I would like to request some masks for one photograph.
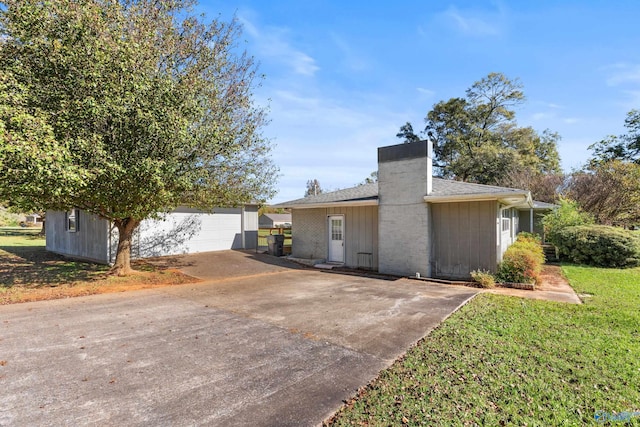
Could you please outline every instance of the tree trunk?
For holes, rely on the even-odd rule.
[[[118,220],[114,220],[114,224],[118,230],[119,238],[115,262],[109,273],[121,276],[131,275],[134,271],[131,267],[130,258],[131,260],[131,242],[134,231],[140,223],[140,221],[129,218]]]
[[[43,217],[42,222],[42,227],[40,232],[39,233],[40,236],[46,236],[46,217]]]

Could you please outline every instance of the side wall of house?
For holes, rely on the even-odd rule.
[[[426,143],[422,142],[389,147],[378,148],[379,224],[379,272],[400,275],[414,275],[418,273],[425,277],[430,277],[430,246],[429,242],[430,206],[423,201],[427,191],[430,169]]]
[[[328,242],[327,229],[327,209],[323,208],[316,208],[312,209],[292,209],[292,256],[307,259],[326,259],[327,255]]]
[[[292,255],[296,257],[310,259],[326,259],[328,254],[328,215],[344,215],[344,237],[345,265],[352,268],[378,269],[378,206],[363,206],[361,207],[346,207],[299,209],[292,209],[292,234],[293,238]]]
[[[350,267],[377,270],[379,266],[378,263],[378,206],[364,206],[362,207],[349,207],[331,208],[327,209],[326,215],[343,215],[345,219],[344,224],[344,235],[345,265]],[[328,225],[326,218],[324,223]],[[328,230],[326,233],[328,240]]]
[[[468,279],[470,271],[480,269],[495,272],[497,264],[498,243],[497,228],[498,204],[492,201],[440,203],[431,204],[432,222],[432,248],[431,265],[433,277],[451,279]]]
[[[81,211],[78,212],[77,225],[77,231],[71,232],[67,230],[66,217],[66,213],[61,211],[48,211],[46,218],[46,249],[49,251],[71,257],[93,261],[105,264],[109,262],[109,222],[94,215]]]

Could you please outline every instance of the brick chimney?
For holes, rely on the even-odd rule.
[[[428,205],[423,197],[432,193],[432,142],[427,140],[417,142],[408,143],[378,148],[379,226],[379,271],[383,273],[414,276],[418,273],[425,277],[430,277],[431,272],[429,263],[430,245],[429,233],[430,213]]]

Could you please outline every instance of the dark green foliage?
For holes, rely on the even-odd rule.
[[[228,23],[217,20],[208,22],[192,13],[192,0],[153,1],[71,0],[4,0],[0,9],[0,199],[25,210],[65,209],[77,207],[113,222],[120,234],[114,271],[128,271],[130,239],[139,222],[183,205],[204,209],[263,201],[273,196],[277,169],[269,156],[271,144],[260,132],[266,122],[265,109],[254,104],[253,94],[260,80],[254,60],[240,49],[240,24],[235,20]]]
[[[640,265],[640,235],[635,232],[616,227],[597,225],[586,225],[582,226],[574,226],[565,228],[558,233],[556,239],[559,252],[561,257],[578,264],[584,264],[605,267],[632,267]]]
[[[545,260],[544,253],[539,238],[530,233],[524,233],[519,235],[515,243],[513,244],[505,251],[496,276],[497,280],[501,282],[522,283],[538,283],[540,273]]]
[[[594,224],[593,216],[581,210],[576,201],[561,196],[557,202],[558,207],[545,215],[542,221],[545,228],[546,235],[546,239],[557,247],[558,241],[557,234],[567,227],[582,225]]]
[[[618,160],[632,162],[640,165],[640,110],[631,110],[627,115],[625,122],[625,126],[629,133],[617,136],[609,136],[605,139],[594,144],[589,147],[593,152],[593,156],[590,162],[592,165],[613,160]]]
[[[466,96],[438,102],[425,117],[426,127],[420,134],[424,137],[429,136],[434,142],[434,165],[441,176],[462,181],[502,185],[507,175],[513,171],[528,171],[534,174],[558,173],[560,169],[557,148],[558,134],[548,131],[539,133],[530,127],[518,127],[515,116],[515,108],[525,101],[521,83],[517,79],[512,80],[500,73],[491,73],[475,83],[466,91]],[[405,123],[396,136],[408,144],[421,139],[414,131],[411,123]]]

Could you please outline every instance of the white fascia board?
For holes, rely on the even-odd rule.
[[[450,203],[474,201],[490,201],[495,200],[510,205],[521,204],[521,203],[529,205],[532,204],[530,192],[517,193],[509,192],[507,193],[492,193],[459,195],[443,196],[425,196],[424,201],[428,203]]]
[[[280,204],[277,206],[287,209],[303,209],[320,208],[343,207],[349,207],[372,206],[378,206],[378,200],[364,200],[360,201],[353,201],[337,202],[315,203],[308,204],[292,205]]]

